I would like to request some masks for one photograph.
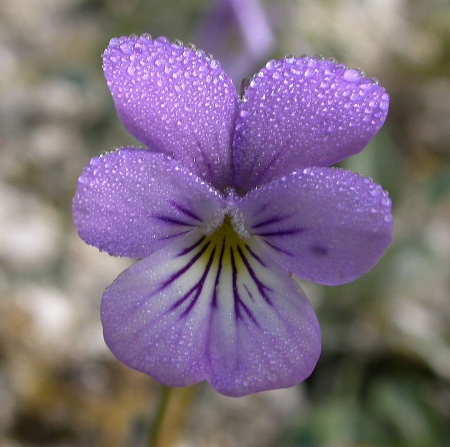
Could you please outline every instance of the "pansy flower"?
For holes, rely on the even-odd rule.
[[[319,323],[308,300],[293,276],[326,285],[342,284],[358,278],[374,266],[392,239],[391,204],[386,192],[369,178],[330,166],[362,150],[381,127],[387,114],[389,96],[379,84],[358,71],[319,57],[286,58],[270,62],[252,78],[241,99],[217,61],[195,48],[143,35],[112,39],[103,56],[105,76],[122,123],[146,148],[125,147],[92,159],[81,175],[73,205],[74,220],[81,239],[111,255],[142,259],[123,272],[104,293],[100,309],[105,341],[119,361],[169,386],[184,386],[207,380],[215,390],[231,397],[262,391],[293,386],[308,377],[316,365],[321,347]]]

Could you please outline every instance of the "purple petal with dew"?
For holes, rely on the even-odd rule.
[[[218,391],[228,396],[241,396],[255,392],[291,386],[305,379],[312,372],[320,353],[320,332],[317,320],[305,294],[281,267],[265,256],[264,250],[256,243],[242,241],[223,228],[210,237],[197,230],[181,241],[174,242],[168,247],[139,262],[120,275],[104,294],[101,311],[105,340],[111,350],[118,359],[132,368],[145,373],[168,386],[183,386],[206,380]]]
[[[73,211],[74,221],[80,236],[84,241],[112,255],[137,258],[144,257],[165,246],[174,239],[182,238],[197,228],[201,228],[217,214],[225,206],[223,198],[216,190],[181,166],[174,160],[161,153],[154,153],[146,149],[124,148],[115,152],[93,158],[80,177],[73,203]]]
[[[237,204],[243,215],[250,234],[254,235],[265,248],[272,252],[273,257],[287,269],[300,278],[328,285],[336,285],[349,282],[363,275],[374,266],[392,240],[392,225],[391,202],[387,194],[380,186],[369,179],[345,170],[333,168],[307,168],[254,190],[244,197]]]
[[[237,93],[231,81],[221,68],[218,62],[201,51],[187,48],[161,37],[155,40],[146,36],[112,39],[103,56],[103,65],[106,79],[112,94],[119,117],[129,132],[152,150],[164,153],[173,157],[192,172],[218,188],[228,187],[232,178],[231,143],[237,108]]]
[[[208,355],[211,365],[211,374],[209,380],[212,387],[223,394],[231,396],[239,396],[262,391],[290,387],[305,380],[312,373],[320,354],[320,329],[315,315],[305,294],[284,269],[272,259],[271,255],[254,240],[250,240],[246,243],[237,245],[234,251],[230,249],[229,265],[225,269],[217,288],[218,299],[217,310],[212,313],[210,341]]]
[[[389,98],[385,90],[372,79],[364,77],[360,72],[318,57],[308,57],[297,59],[292,57],[268,62],[265,68],[255,75],[246,91],[237,122],[234,144],[235,186],[240,189],[246,191],[302,168],[314,166],[324,167],[329,166],[361,151],[379,130],[384,122],[388,111]]]

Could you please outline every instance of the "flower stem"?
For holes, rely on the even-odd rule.
[[[163,386],[160,404],[157,415],[150,427],[148,442],[148,447],[173,447],[179,439],[185,426],[188,414],[188,408],[194,395],[195,386],[179,388],[173,388]]]

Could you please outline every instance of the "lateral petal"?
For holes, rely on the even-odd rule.
[[[231,142],[237,110],[237,93],[231,81],[221,68],[218,62],[201,51],[190,49],[177,44],[172,44],[164,37],[153,40],[147,36],[112,39],[103,56],[103,68],[119,117],[129,132],[152,150],[170,155],[195,174],[218,188],[228,187],[232,179]]]
[[[329,166],[361,151],[379,130],[384,122],[388,111],[389,97],[384,89],[371,79],[363,76],[356,70],[349,70],[346,66],[314,57],[297,58],[292,57],[270,62],[254,77],[245,93],[237,123],[234,141],[235,183],[237,188],[247,191],[302,168],[314,166],[322,167]]]
[[[236,203],[243,215],[249,232],[287,269],[300,278],[327,285],[337,285],[352,281],[363,275],[374,266],[392,240],[392,225],[391,202],[387,194],[380,186],[369,179],[345,170],[333,168],[308,168],[253,190]]]
[[[180,165],[174,160],[161,153],[154,153],[145,149],[123,148],[114,152],[93,158],[80,177],[73,203],[73,213],[74,221],[80,236],[84,241],[112,255],[136,258],[144,257],[166,245],[174,239],[184,237],[195,229],[205,227],[225,205],[222,196],[212,187]]]
[[[312,372],[320,353],[320,331],[316,317],[304,293],[280,266],[264,256],[264,250],[256,243],[240,241],[226,226],[211,236],[204,236],[198,231],[139,262],[120,275],[106,291],[103,297],[101,311],[105,340],[114,355],[128,366],[144,373],[169,386],[183,386],[206,380],[218,391],[228,396],[241,396],[255,392],[291,386],[304,380]]]

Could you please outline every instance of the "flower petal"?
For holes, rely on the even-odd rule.
[[[269,62],[252,80],[245,94],[237,124],[234,144],[235,186],[246,191],[302,168],[313,166],[329,166],[361,151],[381,127],[387,115],[389,97],[383,88],[371,79],[364,77],[356,70],[350,70],[329,60],[306,57],[301,59],[289,58]]]
[[[229,186],[231,179],[231,140],[233,132],[237,107],[237,94],[232,82],[220,67],[219,63],[200,51],[195,51],[176,44],[172,44],[165,38],[152,39],[148,37],[132,36],[128,38],[112,39],[103,56],[103,65],[106,79],[112,94],[119,117],[129,132],[152,150],[164,153],[173,157],[192,172],[218,188]]]
[[[197,228],[203,226],[217,215],[225,205],[222,196],[213,188],[183,168],[174,160],[161,153],[154,153],[146,149],[124,148],[115,152],[93,158],[80,177],[73,205],[74,221],[80,236],[85,242],[116,256],[126,256],[136,258],[144,257],[166,245],[173,239],[182,237]]]
[[[275,262],[269,253],[261,247],[256,240],[251,239],[245,244],[238,244],[234,251],[230,250],[230,264],[224,272],[217,289],[217,310],[212,313],[208,356],[211,364],[210,382],[212,387],[223,394],[236,397],[257,392],[290,387],[305,380],[312,372],[320,355],[321,341],[319,324],[312,308],[305,294],[285,269]]]
[[[273,257],[296,276],[322,284],[335,285],[349,282],[363,275],[374,266],[392,240],[392,227],[391,202],[386,192],[368,178],[344,170],[333,168],[308,168],[254,190],[244,197],[237,204],[243,215],[250,234],[256,235],[263,246],[272,252]]]
[[[304,293],[280,266],[264,256],[264,252],[257,243],[245,243],[223,228],[211,236],[204,236],[198,231],[139,262],[120,275],[107,290],[103,297],[101,311],[105,340],[114,355],[125,364],[152,377],[169,386],[184,386],[207,379],[217,391],[230,396],[240,396],[255,392],[291,386],[305,379],[312,372],[320,353],[320,331],[316,317]]]

